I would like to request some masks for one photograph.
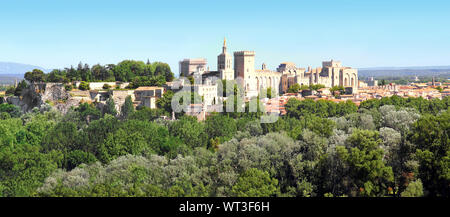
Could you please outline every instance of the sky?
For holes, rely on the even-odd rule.
[[[450,65],[450,1],[444,0],[409,1],[397,0],[331,0],[297,1],[231,0],[144,1],[134,0],[0,0],[0,61],[24,63],[49,68],[61,68],[77,65],[80,61],[91,65],[117,63],[126,59],[168,62],[175,74],[178,74],[178,61],[187,58],[206,58],[211,70],[215,70],[217,65],[217,56],[221,51],[224,37],[227,38],[228,52],[247,50],[255,51],[257,68],[264,62],[268,68],[275,70],[280,63],[286,61],[293,62],[300,67],[319,67],[322,61],[333,59],[342,61],[343,65],[356,68],[367,67],[398,66],[427,66]]]

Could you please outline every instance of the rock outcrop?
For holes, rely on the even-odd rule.
[[[31,111],[34,107],[40,108],[43,106],[49,105],[60,111],[64,114],[68,112],[71,107],[76,107],[83,102],[94,103],[100,109],[104,106],[106,99],[111,98],[114,100],[116,109],[120,113],[121,107],[124,103],[127,96],[134,96],[134,90],[96,90],[86,91],[79,90],[67,91],[64,84],[60,83],[31,83],[28,88],[24,89],[19,97],[15,96],[11,97],[4,97],[6,102],[19,106],[23,112]]]
[[[23,112],[29,111],[36,107],[40,107],[45,104],[48,104],[54,107],[63,113],[67,113],[71,106],[77,106],[81,100],[76,99],[72,99],[68,91],[65,89],[64,84],[60,83],[31,83],[27,89],[24,89],[19,97],[9,97],[5,100],[10,103],[19,106]]]

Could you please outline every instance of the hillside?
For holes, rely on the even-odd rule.
[[[0,62],[0,75],[8,74],[11,75],[11,74],[18,75],[16,74],[22,75],[26,73],[28,71],[30,71],[34,69],[39,69],[45,72],[49,72],[52,71],[48,69],[44,69],[43,67],[26,64],[9,62]]]
[[[394,77],[415,76],[436,76],[441,77],[450,76],[450,66],[419,66],[415,67],[384,67],[362,68],[358,69],[359,76],[366,77],[371,77],[369,76],[377,77],[396,76]]]

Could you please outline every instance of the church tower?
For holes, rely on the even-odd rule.
[[[217,71],[219,71],[220,75],[220,79],[225,80],[234,80],[234,71],[232,67],[232,56],[229,54],[227,52],[226,38],[224,38],[223,46],[222,49],[222,53],[218,55],[218,58]]]

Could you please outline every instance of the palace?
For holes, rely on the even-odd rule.
[[[255,51],[237,51],[233,53],[234,59],[234,66],[232,56],[227,51],[227,44],[225,38],[221,52],[217,58],[217,71],[213,71],[205,70],[206,66],[206,59],[186,59],[180,62],[180,74],[185,76],[194,75],[201,75],[203,78],[216,77],[223,80],[236,80],[236,78],[241,78],[241,84],[244,88],[246,97],[251,97],[256,96],[263,90],[270,88],[278,93],[286,93],[289,87],[295,84],[304,85],[321,84],[328,88],[335,86],[342,86],[352,90],[352,92],[357,92],[358,88],[358,70],[350,67],[343,67],[341,62],[332,60],[322,62],[322,67],[314,68],[308,67],[308,69],[303,68],[299,68],[292,62],[282,62],[275,71],[266,68],[266,66],[263,62],[261,69],[255,69]]]

